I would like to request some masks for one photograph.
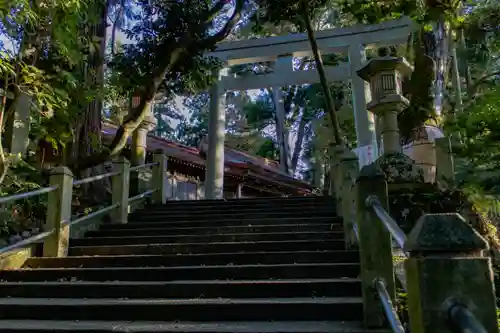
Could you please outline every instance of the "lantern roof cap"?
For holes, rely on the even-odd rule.
[[[413,68],[407,60],[403,57],[385,56],[371,58],[362,68],[357,71],[358,76],[360,76],[364,80],[369,82],[375,75],[383,71],[395,71],[400,72],[403,76],[407,76],[411,74],[413,70]]]

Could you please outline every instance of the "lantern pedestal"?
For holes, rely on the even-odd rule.
[[[384,173],[389,187],[389,196],[390,206],[393,206],[393,193],[400,193],[408,190],[413,191],[423,185],[424,179],[423,170],[416,165],[414,161],[403,153],[399,132],[398,121],[398,114],[408,107],[410,103],[403,95],[402,86],[402,81],[405,76],[409,76],[414,69],[404,58],[388,56],[385,49],[380,49],[378,57],[372,59],[362,68],[357,72],[360,77],[370,83],[373,100],[367,104],[367,109],[380,118],[383,154],[374,162]],[[393,211],[390,216],[396,216]]]

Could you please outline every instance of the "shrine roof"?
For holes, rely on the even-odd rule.
[[[249,175],[266,180],[272,180],[296,188],[300,188],[306,191],[311,191],[313,186],[300,180],[294,178],[289,175],[279,168],[279,164],[275,161],[249,154],[225,145],[225,167],[226,171],[234,175]],[[148,150],[152,151],[160,149],[170,158],[200,168],[205,168],[205,158],[208,146],[207,137],[203,139],[199,147],[192,147],[156,136],[148,134],[147,141]],[[114,136],[117,129],[117,125],[107,122],[103,122],[102,131],[103,135],[110,137]],[[130,136],[127,143],[131,143]]]

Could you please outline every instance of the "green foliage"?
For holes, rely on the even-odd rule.
[[[123,96],[132,92],[139,93],[151,78],[152,73],[155,68],[155,60],[151,58],[153,54],[152,45],[147,44],[143,47],[135,45],[127,45],[123,47],[123,50],[117,53],[109,65],[113,71],[113,75],[110,80],[111,84],[115,86]],[[221,63],[216,58],[207,58],[200,55],[196,55],[192,57],[183,57],[183,61],[179,63],[172,71],[168,73],[159,89],[158,94],[165,98],[170,99],[176,95],[180,95],[199,92],[207,89],[214,81],[213,71],[220,67]]]
[[[500,25],[500,3],[493,1],[476,1],[471,7],[468,15],[463,17],[463,28],[466,39],[466,49],[461,52],[460,56],[467,60],[473,75],[480,79],[486,73],[494,71],[498,71],[497,57],[500,50],[500,31],[498,28]],[[461,66],[462,75],[465,76],[464,68]],[[475,96],[467,96],[472,99]],[[488,82],[480,81],[483,84]]]
[[[26,230],[36,228],[40,229],[45,219],[46,213],[46,195],[42,195],[27,199],[23,199],[3,205],[0,210],[1,223],[0,224],[0,239],[13,234],[18,234]],[[47,179],[40,171],[24,161],[21,161],[9,169],[0,192],[0,196],[17,194],[35,190],[47,185]]]
[[[267,138],[259,147],[257,151],[256,150],[256,155],[259,156],[269,159],[273,160],[277,160],[279,157],[279,151],[277,146],[275,142],[271,139]]]
[[[204,136],[208,134],[209,95],[206,93],[201,94],[196,94],[189,97],[183,103],[190,115],[189,122],[185,118],[177,127],[177,139],[188,146],[198,146]]]
[[[45,138],[57,145],[64,145],[72,138],[72,125],[79,117],[87,104],[98,96],[98,92],[92,83],[87,81],[81,71],[81,66],[96,50],[97,41],[88,36],[83,35],[81,29],[83,23],[95,23],[100,17],[92,15],[94,7],[102,2],[92,0],[46,1],[43,6],[22,0],[13,0],[0,7],[0,27],[5,37],[16,48],[6,49],[0,53],[0,76],[4,78],[3,82],[4,88],[15,93],[14,98],[18,97],[20,92],[32,96],[32,122],[33,130],[30,134],[32,139]]]
[[[179,2],[162,0],[154,1],[140,1],[142,15],[148,19],[139,19],[131,28],[125,30],[127,37],[136,43],[124,45],[108,64],[113,70],[113,84],[117,86],[124,95],[131,92],[141,93],[149,83],[153,75],[162,67],[169,55],[179,43],[194,41],[186,45],[186,54],[180,58],[166,74],[156,94],[170,99],[175,95],[188,94],[206,90],[214,81],[213,71],[221,67],[221,62],[217,59],[204,57],[203,53],[214,48],[216,40],[210,42],[210,30],[213,24],[203,24],[212,9],[211,3],[192,0]]]
[[[348,13],[354,17],[358,22],[362,23],[371,24],[378,23],[385,20],[396,19],[404,15],[416,17],[418,10],[418,1],[406,0],[399,0],[393,1],[385,0],[380,1],[366,0],[344,0],[340,2],[344,12]]]
[[[34,146],[29,149],[35,149],[40,140],[50,143],[55,152],[62,156],[61,148],[72,142],[75,128],[87,105],[98,98],[102,100],[102,91],[95,79],[96,73],[84,70],[86,63],[92,60],[98,51],[99,41],[85,30],[85,26],[99,23],[100,15],[93,15],[106,4],[100,0],[72,0],[64,1],[50,0],[42,2],[19,0],[8,0],[0,3],[0,33],[5,41],[0,51],[0,87],[9,92],[11,100],[7,101],[4,119],[12,113],[17,99],[27,94],[31,100],[30,109],[30,130],[29,137]],[[46,185],[46,179],[38,158],[33,155],[37,152],[30,150],[27,158],[13,163],[1,156],[2,169],[7,171],[1,190],[3,195],[21,193]],[[2,223],[0,236],[20,232],[35,226],[39,228],[45,217],[46,194],[38,197],[18,201],[2,206]]]
[[[262,130],[274,122],[275,116],[275,110],[270,95],[266,94],[257,99],[255,102],[245,105],[243,111],[246,117],[248,123],[253,129]]]
[[[483,95],[479,97],[468,107],[466,112],[458,114],[455,121],[450,121],[447,125],[448,130],[462,138],[462,144],[460,149],[456,149],[459,158],[457,167],[458,171],[457,178],[462,187],[474,187],[482,190],[490,194],[500,195],[500,189],[499,185],[500,175],[500,148],[498,144],[500,140],[500,106],[498,102],[500,95],[500,88],[496,87],[488,90]]]
[[[256,0],[259,9],[257,11],[251,18],[255,24],[254,29],[255,32],[262,32],[266,22],[276,26],[281,25],[285,21],[292,23],[300,31],[306,31],[305,23],[302,16],[305,15],[303,8],[303,0]],[[308,13],[309,17],[314,17],[319,9],[324,7],[332,1],[328,0],[308,0]]]

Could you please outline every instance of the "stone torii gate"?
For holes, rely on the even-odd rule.
[[[317,70],[293,70],[293,58],[313,55],[306,33],[232,42],[220,43],[216,50],[205,55],[217,57],[227,65],[218,73],[219,81],[210,88],[210,104],[208,150],[205,183],[205,199],[221,199],[223,195],[225,119],[225,95],[227,91],[240,91],[270,87],[279,87],[320,82]],[[356,71],[361,68],[366,58],[365,49],[383,45],[399,45],[405,43],[410,33],[415,30],[415,24],[408,17],[375,25],[358,25],[350,27],[318,31],[316,35],[318,45],[323,54],[336,53],[348,53],[349,62],[333,67],[326,67],[326,74],[330,80],[340,81],[351,80],[355,123],[358,147],[371,146],[376,148],[375,126],[373,116],[367,111],[366,106],[371,99],[370,90],[365,81],[356,75]],[[274,71],[268,74],[240,77],[228,75],[227,67],[239,64],[255,63],[274,60]],[[280,89],[274,89],[279,95],[274,100],[282,101]],[[278,107],[277,112],[283,111],[282,103]]]

